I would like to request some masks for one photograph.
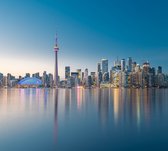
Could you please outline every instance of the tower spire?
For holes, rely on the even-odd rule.
[[[58,79],[59,81],[58,76],[58,53],[59,47],[58,46],[58,42],[57,33],[56,35],[54,48],[55,56],[55,70],[54,81],[54,85],[57,89],[58,87]]]
[[[58,51],[59,50],[58,43],[58,38],[56,33],[55,42],[54,51]]]

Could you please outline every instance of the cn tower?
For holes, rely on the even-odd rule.
[[[57,36],[56,36],[54,49],[55,55],[55,70],[54,81],[54,85],[57,89],[58,87],[58,51],[59,49],[57,40]]]

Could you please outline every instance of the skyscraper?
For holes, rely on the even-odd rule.
[[[84,83],[86,87],[88,84],[88,69],[86,67],[84,74]]]
[[[121,62],[121,71],[125,71],[125,59],[122,59]]]
[[[101,72],[101,64],[99,62],[97,65],[97,72]]]
[[[108,72],[108,60],[106,59],[102,59],[102,74],[105,74],[103,73]]]
[[[68,79],[70,76],[70,66],[66,66],[65,69],[65,79]]]
[[[45,70],[43,73],[42,80],[43,86],[46,87],[47,85],[47,74]]]
[[[114,61],[114,67],[120,67],[121,66],[121,62],[119,60],[117,56],[117,60]]]
[[[162,67],[160,66],[158,66],[157,74],[162,74]]]
[[[78,74],[78,78],[81,83],[82,78],[82,74],[81,69],[77,69]]]
[[[127,60],[127,69],[130,73],[132,70],[132,58],[130,56]]]
[[[132,62],[132,72],[135,72],[136,62],[134,62],[136,61]]]
[[[49,85],[52,89],[53,85],[53,76],[50,72],[48,76],[49,78]]]
[[[58,55],[57,57],[59,48],[57,42],[57,38],[56,36],[54,49],[55,55],[55,71],[54,82],[54,86],[57,87],[58,87]]]
[[[88,69],[86,67],[84,74],[84,78],[87,79],[88,77]]]

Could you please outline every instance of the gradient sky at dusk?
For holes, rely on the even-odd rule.
[[[151,62],[151,65],[156,67],[159,65],[163,66],[165,72],[168,73],[168,2],[165,0],[114,0],[0,0],[0,72],[5,74],[9,72],[16,75],[23,75],[27,72],[33,73],[39,71],[41,74],[44,70],[53,73],[54,69],[54,54],[53,50],[55,33],[58,33],[60,50],[59,53],[59,72],[62,77],[64,74],[64,67],[69,64],[73,70],[80,68],[89,68],[89,71],[95,71],[97,63],[103,58],[109,59],[109,66],[112,66],[114,61],[118,55],[119,59],[126,58],[130,56],[140,64],[147,60]]]

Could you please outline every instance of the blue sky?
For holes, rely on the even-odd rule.
[[[37,71],[42,73],[44,70],[53,73],[54,69],[54,54],[53,50],[55,34],[57,32],[59,39],[59,44],[60,48],[59,55],[59,72],[62,77],[64,74],[64,67],[69,64],[73,70],[80,68],[89,68],[89,71],[95,71],[97,63],[103,58],[109,59],[109,66],[112,66],[114,61],[118,56],[120,59],[129,57],[130,56],[140,64],[147,60],[151,61],[151,65],[156,67],[159,65],[163,66],[165,72],[168,72],[168,17],[168,2],[161,0],[126,0],[128,1],[122,0],[0,0],[0,72],[7,74],[9,72],[16,75],[23,75],[27,72],[33,73]]]

